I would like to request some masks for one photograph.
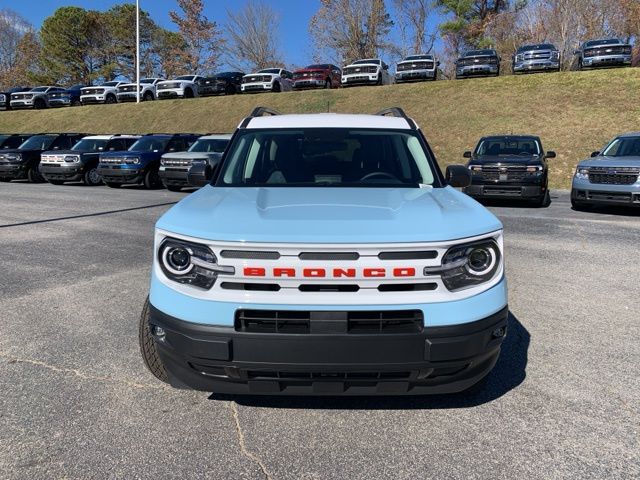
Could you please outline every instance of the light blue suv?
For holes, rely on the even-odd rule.
[[[449,166],[443,176],[421,130],[398,107],[374,115],[283,115],[260,107],[241,123],[223,156],[221,169],[207,173],[213,181],[168,210],[156,223],[150,293],[139,322],[141,354],[153,375],[177,387],[232,394],[300,395],[397,395],[459,392],[477,384],[495,366],[508,325],[507,288],[504,272],[503,227],[499,220],[476,201],[454,188],[469,185],[470,173],[464,165]]]
[[[571,194],[571,202],[574,209],[579,210],[594,205],[616,205],[640,207],[640,131],[621,135],[612,140],[602,151],[592,152],[592,158],[578,163],[573,180]]]

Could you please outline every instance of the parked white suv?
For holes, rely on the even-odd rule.
[[[267,68],[243,77],[241,88],[242,93],[272,91],[270,92],[292,91],[293,87],[293,73],[281,68]]]
[[[145,101],[156,100],[156,85],[164,79],[159,78],[145,78],[140,80],[140,100]],[[136,84],[134,81],[133,83],[123,84],[118,87],[117,92],[117,98],[118,102],[127,102],[136,101]]]
[[[388,65],[384,63],[381,59],[362,59],[356,61],[342,69],[342,86],[345,87],[353,85],[388,85],[392,83],[392,78],[388,72]]]
[[[158,99],[183,98],[193,98],[199,95],[199,87],[200,83],[203,79],[203,77],[196,75],[185,75],[176,77],[175,79],[158,82],[156,89]]]
[[[98,86],[85,87],[81,89],[81,93],[80,100],[83,105],[101,103],[108,104],[117,103],[117,99],[118,87],[125,84],[125,82],[119,81],[110,81]]]

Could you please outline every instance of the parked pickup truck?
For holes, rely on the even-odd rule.
[[[242,80],[241,89],[241,93],[279,92],[291,91],[293,83],[293,75],[290,71],[280,68],[267,68],[251,74],[245,75]]]
[[[31,90],[31,87],[14,87],[7,90],[0,92],[0,110],[11,110],[10,102],[11,98],[11,94],[16,93],[23,92]]]
[[[533,202],[537,205],[544,206],[550,202],[548,187],[548,168],[547,159],[557,157],[554,151],[545,152],[539,137],[527,135],[518,136],[514,135],[482,137],[473,152],[469,151],[464,153],[464,157],[469,159],[467,166],[472,174],[472,183],[464,189],[465,193],[477,199],[523,199]]]
[[[173,152],[162,155],[160,163],[159,175],[162,182],[167,189],[171,191],[180,191],[183,187],[194,186],[189,183],[189,176],[196,175],[195,169],[203,176],[206,168],[216,168],[219,161],[232,135],[208,135],[200,137],[186,152]]]
[[[601,67],[622,66],[631,66],[632,62],[632,46],[615,37],[608,39],[604,39],[590,40],[583,43],[579,49],[575,51],[578,61],[578,70]]]
[[[186,151],[197,139],[199,135],[191,134],[148,134],[140,138],[127,150],[101,153],[98,168],[98,173],[108,187],[118,188],[125,184],[141,184],[148,189],[158,188],[162,186],[159,174],[160,158],[164,153]]]
[[[27,91],[12,93],[11,96],[10,105],[11,109],[42,109],[50,107],[50,95],[55,94],[61,94],[66,91],[64,88],[55,86],[40,86]]]
[[[241,72],[222,72],[210,77],[205,77],[201,82],[199,91],[201,96],[222,95],[222,94],[229,95],[241,93],[241,88],[242,80],[245,74]]]
[[[293,72],[293,89],[298,90],[322,88],[339,88],[341,85],[341,71],[339,67],[331,64],[313,64],[304,68],[298,69]]]
[[[53,134],[42,134],[32,135],[17,148],[4,150],[0,151],[0,181],[8,181],[25,178],[34,183],[41,182],[44,180],[40,173],[40,165],[41,155],[44,151],[51,150],[69,150],[76,142],[87,135],[76,133],[63,133]]]
[[[51,184],[58,185],[72,181],[81,181],[88,186],[93,186],[101,184],[102,180],[97,170],[100,153],[105,152],[126,150],[141,137],[124,135],[101,135],[97,136],[85,136],[69,150],[58,150],[45,152],[41,155],[40,174]]]
[[[186,75],[182,76],[179,76],[174,79],[161,81],[156,84],[156,94],[158,99],[193,98],[199,96],[199,90],[203,77],[196,75]]]
[[[111,82],[106,82],[99,86],[91,86],[82,88],[80,100],[83,105],[92,104],[110,104],[117,103],[117,99],[118,87],[125,84],[125,82],[117,81],[109,81]]]
[[[577,165],[576,171],[573,179],[571,193],[571,202],[574,209],[583,210],[595,205],[615,205],[640,207],[640,131],[621,135],[612,140],[602,151],[593,152],[590,159],[582,161]]]
[[[63,90],[64,91],[57,91],[49,93],[49,107],[56,107],[81,106],[81,90],[86,86],[78,84]]]
[[[139,92],[140,101],[152,101],[156,99],[156,84],[163,80],[159,78],[144,78],[140,80],[140,94]],[[118,86],[117,93],[117,98],[118,102],[133,102],[137,101],[136,84],[135,82]]]
[[[536,44],[534,45],[526,45],[519,47],[513,56],[512,65],[512,72],[515,74],[529,72],[554,71],[559,72],[561,68],[560,57],[560,53],[556,47],[552,44]]]
[[[342,69],[341,83],[343,87],[358,85],[388,85],[392,83],[392,78],[388,72],[389,66],[380,59],[362,59],[356,61]]]
[[[392,395],[460,392],[482,380],[496,363],[508,324],[507,290],[504,273],[502,224],[491,212],[453,187],[467,186],[471,176],[464,165],[449,166],[443,175],[419,127],[397,107],[372,115],[329,114],[285,115],[260,107],[242,121],[223,156],[220,172],[209,172],[214,181],[181,200],[156,222],[150,292],[139,322],[139,341],[144,362],[156,377],[177,387],[232,394],[298,395]]]
[[[501,59],[495,49],[484,49],[482,50],[473,50],[465,52],[461,57],[456,60],[456,79],[461,79],[476,76],[499,76]]]
[[[432,54],[421,54],[417,55],[409,55],[397,64],[395,77],[396,83],[400,83],[412,81],[437,80],[438,74],[438,68],[440,63]]]

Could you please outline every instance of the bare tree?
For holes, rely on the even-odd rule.
[[[431,13],[432,3],[430,0],[394,0],[394,4],[397,15],[397,24],[401,35],[402,43],[400,50],[401,56],[404,57],[411,53],[430,53],[433,48],[435,42],[436,36],[435,32],[428,32],[427,22]]]
[[[222,36],[217,24],[203,15],[203,0],[176,0],[183,13],[183,17],[176,11],[169,11],[170,18],[177,26],[186,44],[186,50],[183,55],[186,61],[186,66],[191,73],[198,74],[212,72],[217,66],[221,50]]]
[[[2,9],[0,12],[0,83],[5,87],[9,87],[15,82],[25,80],[16,78],[16,71],[21,61],[21,55],[19,51],[19,47],[24,34],[33,33],[33,29],[27,21],[14,11],[7,9]]]
[[[380,55],[383,51],[391,49],[391,45],[387,42],[387,37],[393,25],[391,18],[386,9],[384,0],[321,0],[321,6],[309,22],[309,31],[315,45],[315,58],[330,56],[335,63],[348,63],[359,58],[374,57]]]
[[[226,30],[228,38],[227,63],[238,70],[253,71],[283,64],[282,58],[279,49],[278,33],[279,29],[279,16],[265,1],[249,0],[243,8],[236,12],[227,11],[228,19]]]

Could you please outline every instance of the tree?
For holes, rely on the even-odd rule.
[[[427,21],[430,15],[432,2],[429,0],[394,0],[394,4],[398,19],[397,22],[402,39],[402,44],[400,50],[401,57],[404,57],[411,53],[429,53],[433,48],[436,36],[434,32],[427,33]]]
[[[320,0],[321,6],[309,22],[309,31],[315,45],[317,59],[328,55],[337,63],[347,64],[357,59],[377,57],[384,51],[393,48],[387,41],[387,37],[394,23],[386,9],[384,0]]]
[[[6,88],[14,85],[17,80],[16,75],[16,71],[19,61],[18,47],[24,35],[31,33],[33,29],[27,21],[14,11],[7,9],[2,9],[0,12],[0,85]]]
[[[222,35],[216,23],[211,21],[203,14],[203,0],[177,0],[178,5],[183,12],[184,16],[180,16],[176,11],[169,12],[170,17],[177,26],[185,43],[184,55],[185,65],[189,72],[196,74],[211,73],[217,66],[221,49]]]
[[[154,70],[159,76],[166,78],[172,78],[184,73],[186,70],[192,72],[191,65],[192,57],[187,52],[189,47],[183,36],[179,33],[166,30],[162,28],[157,28],[154,32],[152,41],[153,47],[155,65]]]
[[[283,64],[279,50],[279,41],[277,35],[279,28],[279,18],[275,11],[265,2],[253,0],[249,0],[242,9],[235,13],[227,10],[228,20],[226,28],[229,46],[227,50],[228,56],[227,63],[240,70],[253,71]]]

